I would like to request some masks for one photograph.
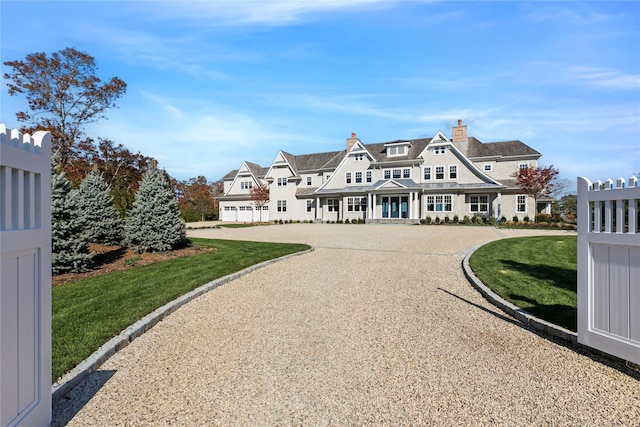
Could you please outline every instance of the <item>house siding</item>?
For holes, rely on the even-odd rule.
[[[349,149],[342,152],[321,153],[296,156],[280,151],[268,169],[245,161],[239,170],[226,174],[224,181],[225,194],[219,198],[222,219],[226,221],[238,221],[249,217],[240,215],[240,206],[254,206],[247,188],[243,188],[242,182],[253,178],[253,185],[269,185],[270,199],[268,205],[269,220],[290,220],[327,221],[367,219],[385,220],[434,218],[476,216],[504,217],[510,221],[515,215],[521,220],[526,216],[533,218],[535,211],[534,200],[528,196],[526,200],[526,212],[517,212],[517,197],[522,191],[513,187],[511,175],[523,162],[535,167],[541,154],[519,141],[484,144],[474,138],[454,143],[439,131],[434,138],[373,144],[364,144],[354,136],[348,139]],[[444,211],[444,206],[438,206],[439,210],[428,210],[429,197],[449,202],[452,209]],[[476,196],[486,196],[486,211],[472,210],[472,201],[478,201]],[[350,198],[363,198],[366,203],[350,211]],[[401,156],[387,156],[387,150],[404,150]],[[430,179],[424,179],[425,166],[430,168]],[[491,171],[483,170],[486,164],[491,165]],[[455,166],[455,177],[451,175],[451,166]],[[480,155],[471,158],[466,155],[475,153]],[[367,173],[371,174],[371,182],[367,182]],[[311,212],[306,210],[311,199]],[[298,170],[298,164],[307,169]]]

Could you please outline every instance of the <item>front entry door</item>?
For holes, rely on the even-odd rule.
[[[408,197],[404,197],[394,196],[390,197],[386,196],[382,198],[382,218],[408,218]]]

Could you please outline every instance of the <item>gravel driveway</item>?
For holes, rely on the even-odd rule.
[[[486,302],[466,281],[460,266],[464,254],[471,248],[495,239],[520,235],[549,234],[478,227],[294,224],[240,229],[191,230],[188,235],[215,238],[309,243],[316,248],[314,252],[270,265],[216,289],[180,308],[109,360],[70,394],[68,402],[54,409],[54,425],[68,421],[71,426],[208,426],[371,425],[640,426],[640,382],[637,374],[603,362],[596,356],[540,337]]]

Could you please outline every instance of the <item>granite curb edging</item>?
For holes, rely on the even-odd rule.
[[[259,263],[239,271],[214,280],[199,287],[179,297],[150,313],[125,329],[119,334],[108,341],[100,347],[96,351],[66,374],[58,381],[52,384],[52,399],[53,403],[67,394],[84,379],[99,368],[104,362],[119,351],[126,347],[134,340],[182,306],[196,298],[218,287],[259,269],[274,263],[286,260],[293,257],[311,253],[316,249],[312,247],[304,251],[291,254]]]
[[[578,346],[584,346],[578,342],[578,335],[574,332],[539,318],[519,307],[505,300],[490,289],[475,275],[469,265],[469,260],[473,253],[483,245],[480,245],[468,251],[465,255],[463,259],[462,265],[465,276],[472,286],[482,294],[484,298],[507,314],[521,322],[549,335]],[[590,347],[585,347],[592,351],[595,350]]]

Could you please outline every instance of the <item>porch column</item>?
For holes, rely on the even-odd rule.
[[[375,214],[376,208],[376,194],[372,194],[372,215],[371,217],[375,219],[376,218]]]
[[[499,221],[502,215],[501,208],[501,192],[498,192],[497,195],[497,213],[496,217]]]
[[[409,218],[407,219],[413,219],[413,193],[409,193]]]
[[[320,219],[319,215],[320,211],[320,198],[318,197],[316,197],[315,204],[315,220]]]

